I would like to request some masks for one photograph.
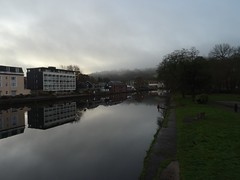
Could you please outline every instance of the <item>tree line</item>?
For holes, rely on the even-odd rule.
[[[187,94],[191,94],[194,98],[196,94],[205,93],[212,93],[210,92],[218,93],[222,92],[229,93],[240,93],[240,47],[233,47],[228,44],[216,44],[209,53],[208,57],[199,56],[199,51],[195,48],[176,50],[171,53],[164,56],[162,61],[159,65],[157,69],[158,79],[164,82],[166,87],[172,91],[176,92],[181,92],[184,97]]]

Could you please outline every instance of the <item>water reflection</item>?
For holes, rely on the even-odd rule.
[[[75,99],[71,101],[42,104],[34,104],[28,109],[17,108],[19,113],[14,112],[16,109],[3,110],[16,115],[12,118],[8,117],[8,123],[15,122],[9,119],[18,119],[20,121],[14,127],[19,127],[23,128],[23,132],[21,136],[17,136],[0,141],[0,153],[5,155],[0,157],[0,168],[5,174],[0,178],[14,180],[19,178],[27,180],[32,179],[93,179],[101,180],[116,179],[122,179],[127,180],[138,179],[143,163],[144,158],[157,127],[156,118],[161,117],[161,113],[157,109],[157,104],[162,104],[164,100],[154,94],[142,93],[140,94],[121,94],[116,96],[98,97],[90,99]],[[24,116],[24,111],[28,111],[28,119],[25,129]],[[3,112],[1,110],[1,120],[3,116]]]
[[[77,117],[76,112],[76,102],[66,102],[68,103],[55,104],[46,106],[35,104],[37,105],[32,106],[30,111],[28,113],[28,126],[29,128],[46,129],[61,125],[67,123],[75,121],[80,119],[79,115],[79,113]]]
[[[25,125],[25,123],[24,114],[27,109],[25,108],[8,108],[10,109],[0,110],[0,139],[1,139],[13,136],[19,134],[24,133]]]
[[[91,99],[88,99],[86,102],[86,108],[88,109],[92,109],[98,107],[100,105],[108,106],[115,105],[121,103],[125,100],[127,99],[128,95],[125,93],[121,94],[111,95],[108,96],[102,97],[95,97]]]

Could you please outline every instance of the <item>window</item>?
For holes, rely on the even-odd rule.
[[[16,72],[18,73],[19,72],[19,68],[16,68]]]
[[[16,91],[11,91],[11,95],[13,96],[16,96]]]
[[[15,77],[11,77],[11,85],[12,87],[16,87],[17,85],[17,78]]]
[[[14,113],[14,115],[12,115],[11,120],[11,124],[12,126],[16,126],[17,124],[17,117]]]
[[[0,87],[2,87],[2,77],[0,75]]]
[[[3,125],[2,118],[0,114],[0,129],[2,129]]]

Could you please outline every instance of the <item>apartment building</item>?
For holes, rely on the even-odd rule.
[[[28,68],[27,71],[27,87],[33,92],[41,92],[39,91],[48,92],[70,92],[76,90],[76,79],[75,72],[73,71],[60,69],[56,69],[56,67],[40,67],[36,68]]]
[[[4,66],[0,65],[0,96],[14,96],[22,94],[25,95],[30,93],[30,91],[24,88],[24,75],[23,71],[21,67],[16,67]]]

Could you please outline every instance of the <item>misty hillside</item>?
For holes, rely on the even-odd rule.
[[[147,68],[149,69],[144,69],[126,70],[112,71],[108,71],[98,72],[90,74],[90,76],[92,76],[97,79],[107,79],[112,80],[127,81],[136,79],[137,77],[141,77],[148,80],[156,79],[157,75],[156,70],[156,68]]]

